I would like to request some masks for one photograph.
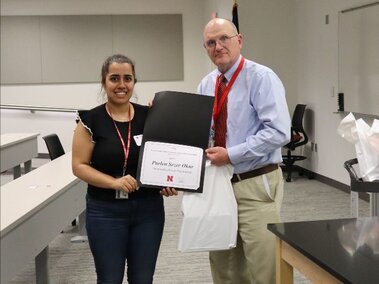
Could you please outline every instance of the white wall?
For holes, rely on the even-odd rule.
[[[354,148],[336,135],[336,129],[343,116],[332,113],[337,110],[338,76],[338,11],[374,1],[358,0],[239,0],[239,11],[240,29],[244,39],[243,54],[248,58],[271,67],[280,77],[285,85],[291,114],[297,102],[309,105],[304,122],[310,136],[310,140],[318,144],[318,153],[310,152],[310,147],[305,147],[304,153],[310,157],[302,165],[315,172],[349,185],[348,173],[343,168],[343,162],[355,156]],[[144,104],[159,90],[176,90],[194,92],[199,81],[213,67],[202,47],[202,30],[205,23],[209,20],[210,12],[215,11],[221,17],[231,18],[233,0],[137,0],[133,1],[113,0],[106,1],[98,0],[64,0],[1,0],[2,15],[42,15],[65,14],[114,14],[183,13],[183,21],[185,78],[183,82],[142,82],[137,84],[136,89],[139,98],[138,102]],[[33,104],[36,100],[44,102],[49,105],[78,108],[85,108],[99,104],[98,95],[100,86],[96,84],[78,84],[74,85],[5,86],[1,87],[1,103]],[[52,130],[64,136],[62,140],[66,151],[70,150],[72,130],[74,126],[72,115],[49,119],[49,125],[46,125],[46,115],[23,112],[17,116],[2,112],[1,132],[20,131],[36,131],[46,134]],[[42,143],[39,147],[39,152],[47,152]],[[325,17],[328,13],[330,23],[325,25]]]
[[[127,14],[178,13],[183,14],[184,54],[185,81],[168,82],[138,83],[136,89],[140,103],[146,103],[157,91],[166,89],[187,91],[194,90],[197,83],[205,73],[198,70],[204,70],[206,55],[201,48],[202,42],[201,33],[204,23],[202,0],[193,0],[187,1],[183,0],[175,1],[163,0],[157,1],[151,0],[137,1],[113,0],[108,1],[96,0],[83,0],[79,1],[71,0],[62,1],[56,0],[43,1],[33,0],[26,1],[16,0],[2,1],[1,5],[2,15],[48,15],[103,14]],[[98,95],[100,88],[100,84],[66,84],[64,85],[38,85],[16,86],[2,86],[2,103],[27,104],[34,105],[36,101],[40,105],[74,108],[87,108],[99,104]],[[136,63],[138,76],[138,61]],[[190,48],[195,46],[200,48]]]
[[[336,130],[341,119],[345,116],[333,113],[337,110],[338,78],[338,12],[345,9],[373,2],[365,0],[314,0],[310,1],[296,0],[296,47],[297,53],[296,57],[298,74],[296,84],[296,90],[297,102],[307,104],[309,109],[305,116],[307,130],[310,135],[310,141],[317,143],[319,152],[311,152],[308,144],[304,152],[311,157],[304,161],[304,166],[322,175],[349,185],[350,181],[347,172],[342,166],[345,161],[355,157],[354,147],[337,135]],[[329,15],[329,24],[325,24],[325,15]]]
[[[272,0],[266,1],[252,0],[239,0],[239,17],[240,31],[243,36],[243,52],[244,56],[257,62],[266,65],[275,71],[282,80],[286,90],[286,95],[289,106],[292,112],[292,107],[295,103],[294,99],[295,85],[297,73],[294,61],[296,57],[295,44],[295,2],[292,0]]]
[[[203,0],[162,0],[158,1],[150,0],[111,0],[107,1],[97,0],[67,0],[63,1],[57,0],[1,0],[1,15],[67,15],[90,14],[160,14],[179,13],[183,15],[184,70],[184,81],[166,82],[140,82],[136,84],[135,91],[138,99],[138,103],[145,104],[153,97],[156,92],[164,90],[173,90],[191,92],[195,92],[198,82],[210,69],[209,61],[202,47],[202,30],[206,21]],[[102,100],[100,93],[100,84],[53,84],[45,85],[1,86],[1,104],[35,105],[40,106],[48,106],[79,109],[87,109],[99,104]],[[72,130],[76,126],[72,115],[63,115],[51,113],[47,116],[51,118],[46,124],[46,113],[37,112],[33,114],[27,111],[18,111],[16,116],[13,111],[7,111],[1,110],[1,132],[22,132],[35,131],[45,135],[55,131],[59,136],[66,151],[71,149]],[[44,143],[40,138],[39,147],[39,153],[48,153]],[[137,68],[138,77],[138,62],[136,62]],[[22,69],[19,74],[22,76]]]

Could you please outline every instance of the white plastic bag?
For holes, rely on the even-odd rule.
[[[181,207],[183,218],[178,245],[178,250],[182,252],[186,252],[222,250],[230,249],[236,246],[238,223],[237,205],[230,179],[233,174],[233,167],[230,165],[219,167],[211,165],[207,163],[206,167],[204,180],[203,193],[196,193],[184,192]]]
[[[371,146],[377,152],[375,153],[379,153],[379,120],[375,119],[372,125],[371,130],[368,136],[368,140]]]
[[[349,113],[341,122],[337,130],[339,135],[349,142],[354,144],[360,172],[361,176],[364,181],[370,181],[379,180],[379,121],[375,119],[371,128],[363,119],[356,120],[353,114]]]

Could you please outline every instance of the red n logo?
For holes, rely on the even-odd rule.
[[[173,182],[173,176],[169,176],[168,174],[167,178],[167,182]]]

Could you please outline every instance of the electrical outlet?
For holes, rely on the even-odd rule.
[[[316,152],[317,152],[318,148],[317,150],[317,143],[313,142],[311,142],[311,151]]]

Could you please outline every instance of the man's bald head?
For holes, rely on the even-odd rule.
[[[206,49],[209,57],[212,61],[218,68],[220,72],[224,73],[231,68],[238,59],[239,59],[242,46],[242,36],[238,33],[237,29],[234,24],[230,21],[225,19],[219,18],[214,18],[208,22],[204,29],[203,36],[204,42],[204,46]]]

